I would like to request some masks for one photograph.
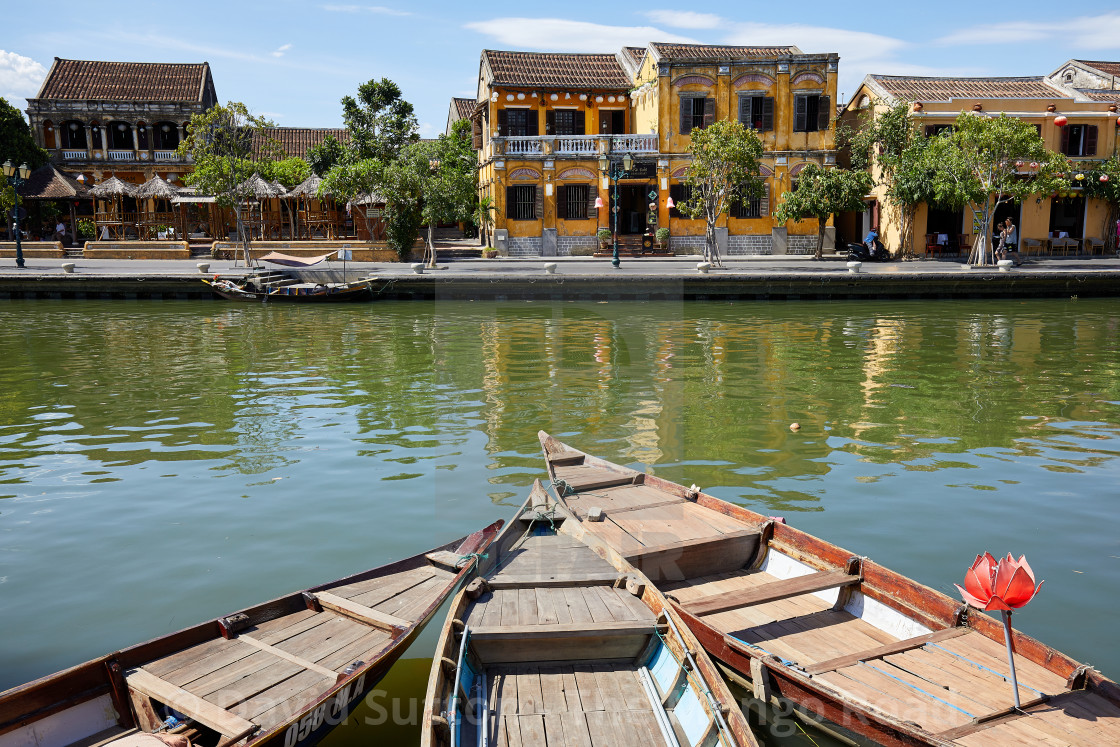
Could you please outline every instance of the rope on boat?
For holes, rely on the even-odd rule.
[[[804,669],[797,662],[783,658],[775,654],[756,644],[748,642],[737,637],[729,636],[739,643],[743,645],[761,652],[764,656],[769,656],[777,660],[784,665],[793,668]]]
[[[1010,682],[1010,676],[990,668],[964,656],[931,642],[926,644],[942,651],[978,669],[992,673],[999,677],[1006,682]],[[1020,683],[1015,683],[1020,687],[1025,688],[1041,696],[1045,694],[1041,691]]]
[[[861,661],[857,663],[866,666],[930,698],[950,707],[972,719],[976,718],[975,715],[909,682],[877,667],[867,661]]]
[[[575,495],[577,491],[566,481],[562,479],[552,479],[551,485],[561,497],[565,497]]]

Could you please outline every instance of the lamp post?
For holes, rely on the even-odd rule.
[[[625,177],[633,166],[633,160],[630,153],[626,153],[620,161],[608,158],[606,154],[601,155],[599,159],[599,169],[608,179],[614,183],[612,212],[614,221],[613,240],[613,251],[612,264],[616,269],[620,267],[620,260],[618,242],[618,228],[619,196],[618,180]]]
[[[16,257],[16,266],[22,269],[25,265],[22,250],[20,223],[19,189],[29,177],[30,170],[25,162],[17,168],[12,165],[11,160],[6,160],[3,165],[3,174],[13,186],[15,194],[15,206],[12,212],[15,229]]]

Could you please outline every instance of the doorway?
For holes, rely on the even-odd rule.
[[[618,235],[625,235],[644,234],[647,228],[648,198],[647,193],[654,187],[644,184],[620,184],[618,188],[619,202],[618,223]]]
[[[1051,199],[1049,229],[1051,238],[1083,238],[1085,207],[1085,198],[1081,195],[1066,199]]]

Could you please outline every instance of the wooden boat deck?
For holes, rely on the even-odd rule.
[[[345,669],[358,661],[369,662],[404,629],[420,618],[436,594],[455,576],[448,569],[425,565],[390,576],[365,580],[317,594],[323,610],[305,609],[242,629],[228,639],[213,639],[146,663],[124,674],[129,688],[188,714],[226,736],[259,729],[265,731],[282,724],[333,687]]]
[[[762,516],[755,524],[695,502],[685,489],[652,478],[647,485],[642,474],[586,456],[554,441],[544,444],[553,476],[576,492],[563,498],[584,525],[648,574],[681,608],[724,636],[723,643],[755,658],[770,654],[801,675],[807,675],[848,703],[887,715],[898,722],[918,725],[932,743],[980,744],[1120,744],[1120,708],[1115,700],[1088,689],[1071,690],[1066,679],[1017,651],[1015,658],[1022,712],[1007,712],[1012,705],[1005,645],[967,627],[934,629],[864,595],[857,557],[849,568],[818,569],[761,545]],[[601,521],[588,518],[602,511]]]

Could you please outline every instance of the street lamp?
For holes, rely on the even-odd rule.
[[[609,158],[606,154],[602,154],[599,159],[599,169],[606,177],[614,183],[612,212],[614,219],[612,265],[616,268],[620,268],[620,260],[618,242],[618,229],[619,195],[618,180],[625,177],[633,167],[633,160],[631,154],[627,152],[623,157],[620,162]]]
[[[3,173],[8,180],[13,185],[15,194],[15,206],[12,212],[15,229],[16,257],[16,264],[20,269],[25,266],[22,250],[20,224],[19,188],[26,182],[30,175],[30,170],[25,162],[17,168],[12,165],[11,160],[6,160],[3,165]]]

